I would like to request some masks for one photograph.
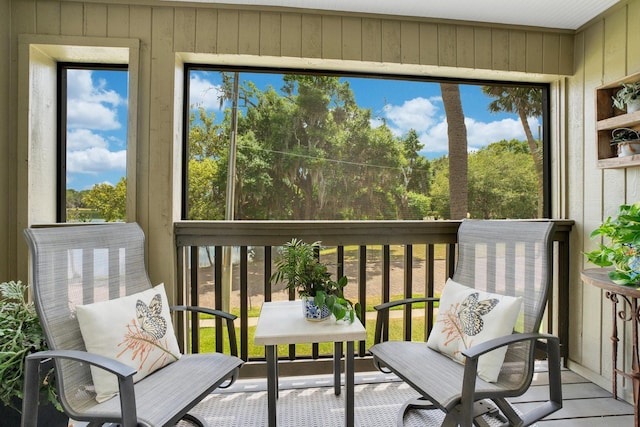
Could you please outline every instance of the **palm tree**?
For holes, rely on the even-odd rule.
[[[450,214],[450,219],[461,219],[467,217],[468,207],[468,181],[467,172],[468,168],[467,145],[467,134],[460,96],[459,84],[441,83],[440,85],[443,102],[447,120],[448,128],[449,172]]]
[[[536,117],[542,115],[542,91],[540,88],[528,87],[512,87],[490,86],[482,86],[482,92],[489,96],[495,98],[488,106],[490,112],[500,112],[517,113],[522,124],[533,159],[538,180],[538,217],[542,217],[543,213],[544,192],[543,181],[543,152],[540,140],[534,138],[528,122],[528,117]]]

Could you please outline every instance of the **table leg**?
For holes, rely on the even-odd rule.
[[[345,422],[347,427],[354,427],[354,350],[354,341],[347,341],[347,350],[345,364],[346,401]]]
[[[638,336],[638,320],[635,316],[632,320],[632,372],[631,374],[633,391],[634,411],[634,424],[636,427],[640,426],[640,416],[639,412],[640,410],[639,406],[640,402],[640,362]],[[637,315],[638,311],[638,298],[632,298],[632,313]]]
[[[612,394],[614,399],[617,399],[617,379],[618,371],[617,367],[618,351],[618,341],[619,343],[617,324],[617,308],[618,298],[617,294],[607,291],[606,294],[606,298],[610,299],[612,303],[612,332],[611,336],[612,348]]]
[[[265,348],[267,365],[268,411],[268,427],[277,427],[277,419],[276,402],[278,394],[278,383],[277,360],[277,347],[274,345],[267,345]]]
[[[340,395],[341,391],[341,367],[342,349],[343,347],[342,342],[334,342],[334,354],[333,358],[334,366],[333,364],[334,378],[334,392],[336,396]]]

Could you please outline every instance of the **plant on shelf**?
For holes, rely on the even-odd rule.
[[[24,372],[25,357],[30,353],[47,349],[44,335],[33,304],[26,299],[27,286],[18,281],[0,282],[0,379],[0,402],[10,413],[3,417],[12,417],[21,411],[21,400],[23,396]],[[42,376],[40,404],[50,403],[59,411],[63,411],[57,399],[57,391],[54,384],[53,368],[52,368]],[[9,420],[7,425],[12,425]]]
[[[613,101],[613,105],[617,108],[621,110],[627,110],[627,112],[637,111],[640,106],[640,82],[636,82],[632,83],[621,83],[622,88],[612,97]],[[630,108],[629,107],[630,102],[634,106]]]
[[[360,312],[359,303],[354,304],[344,297],[344,288],[347,284],[347,276],[342,276],[336,281],[332,280],[326,264],[319,262],[320,241],[309,244],[294,238],[283,246],[278,257],[275,262],[276,271],[270,278],[271,283],[285,282],[286,288],[295,290],[304,301],[312,297],[320,312],[325,305],[329,312],[335,316],[336,320],[347,319],[353,323],[356,313]]]
[[[601,236],[610,240],[609,244],[601,243],[597,249],[585,254],[589,262],[601,267],[615,267],[609,274],[609,278],[615,283],[621,285],[632,285],[636,286],[640,284],[640,201],[630,205],[621,205],[615,218],[609,217],[597,228],[591,234],[591,238]]]
[[[611,146],[617,146],[618,156],[621,157],[640,153],[640,135],[638,131],[628,128],[617,128],[612,131]]]

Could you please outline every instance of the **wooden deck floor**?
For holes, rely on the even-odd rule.
[[[572,371],[567,370],[563,372],[563,409],[551,415],[544,420],[537,423],[539,427],[597,426],[616,427],[632,427],[634,422],[634,410],[632,405],[622,400],[614,400],[611,393],[585,379]],[[511,400],[519,408],[524,411],[536,402],[545,399],[547,391],[546,384],[546,372],[539,372],[530,390],[522,396]]]

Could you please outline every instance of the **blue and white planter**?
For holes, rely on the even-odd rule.
[[[302,303],[303,315],[305,319],[312,321],[321,321],[325,320],[331,316],[331,313],[328,307],[324,304],[320,309],[316,304],[313,297],[302,296]]]

